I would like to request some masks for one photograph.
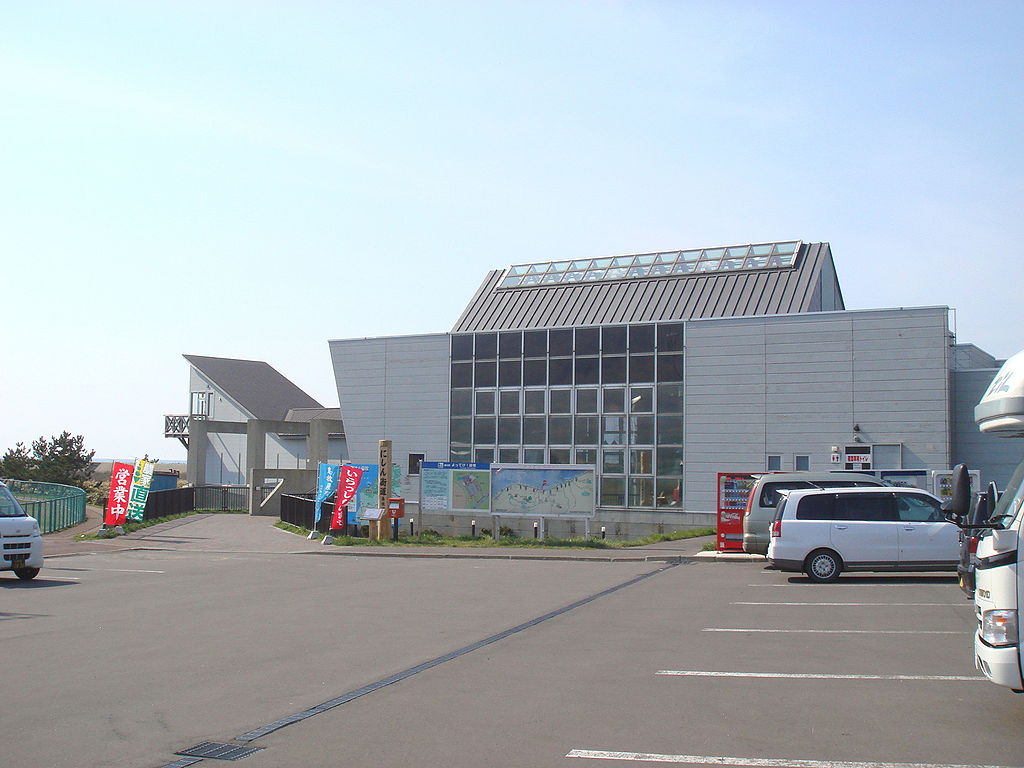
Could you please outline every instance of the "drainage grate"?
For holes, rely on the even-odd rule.
[[[203,742],[193,747],[175,752],[175,754],[193,757],[227,760],[238,760],[262,750],[264,748],[243,746],[214,742]]]
[[[186,758],[179,760],[177,760],[160,767],[161,768],[187,768],[187,766],[191,766],[196,764],[202,762],[202,758]]]

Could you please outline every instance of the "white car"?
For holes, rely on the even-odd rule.
[[[959,561],[959,528],[946,521],[939,499],[919,489],[879,487],[788,491],[772,522],[767,556],[773,566],[784,571],[804,572],[814,582],[833,582],[843,570],[881,571],[886,570],[955,570]]]
[[[0,557],[0,571],[12,569],[18,578],[24,580],[33,579],[38,573],[43,564],[43,545],[38,520],[27,515],[4,483],[0,482],[0,546],[2,550]]]

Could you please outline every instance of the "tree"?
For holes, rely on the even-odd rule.
[[[17,442],[15,447],[6,451],[0,461],[0,478],[27,480],[32,479],[35,471],[36,463],[26,447],[22,442]]]
[[[72,436],[66,429],[58,436],[52,437],[48,441],[44,436],[32,442],[33,459],[36,463],[32,479],[45,482],[58,483],[83,487],[84,482],[90,478],[92,467],[92,461],[95,451],[85,451],[83,435]]]

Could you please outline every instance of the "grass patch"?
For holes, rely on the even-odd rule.
[[[414,536],[401,535],[396,543],[390,540],[373,541],[363,538],[344,535],[335,537],[333,544],[337,546],[400,546],[438,546],[480,548],[502,547],[521,548],[619,549],[711,535],[716,532],[711,527],[663,534],[654,534],[634,540],[620,541],[595,538],[545,539],[520,538],[512,536],[502,536],[497,541],[488,536],[445,536],[432,532],[419,533]],[[309,529],[278,521],[274,527],[305,537],[310,533]],[[322,539],[322,534],[317,533],[315,538]]]
[[[149,520],[131,522],[127,522],[121,526],[125,534],[130,533],[156,525],[198,514],[248,514],[248,510],[195,509],[194,510]],[[111,536],[93,532],[74,536],[77,541],[111,538]]]

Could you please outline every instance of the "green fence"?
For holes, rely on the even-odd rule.
[[[86,493],[83,489],[71,486],[34,481],[4,480],[8,488],[28,514],[38,520],[42,534],[51,533],[85,521],[86,517]]]

